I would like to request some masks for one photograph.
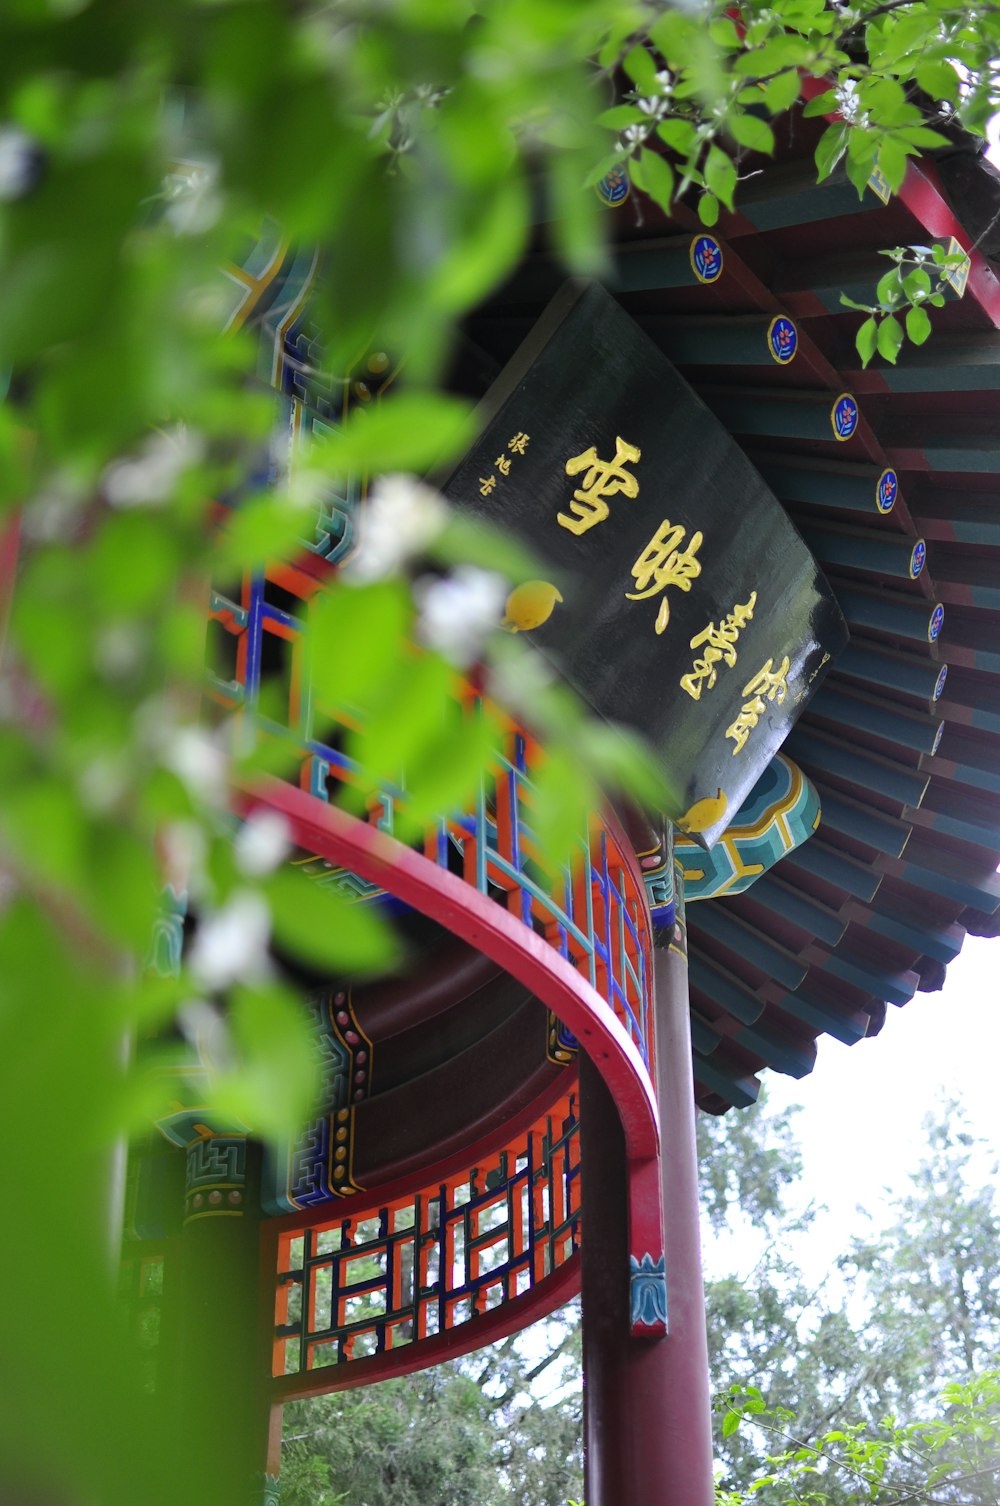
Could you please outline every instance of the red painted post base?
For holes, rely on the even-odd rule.
[[[662,1168],[665,1221],[668,1333],[664,1339],[643,1339],[630,1336],[630,1294],[625,1142],[614,1101],[597,1069],[581,1054],[582,1180],[583,1241],[582,1245],[585,1501],[593,1506],[713,1506],[711,1414],[699,1230],[692,1071],[685,958],[673,951],[656,953],[656,987],[658,1083],[663,1143]]]

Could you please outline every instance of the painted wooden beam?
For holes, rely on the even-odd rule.
[[[844,615],[851,627],[861,627],[925,643],[934,643],[940,635],[944,619],[944,606],[921,597],[887,589],[875,590],[840,579],[831,582]]]
[[[886,440],[886,448],[890,463],[898,470],[925,470],[944,473],[1000,474],[1000,437],[988,434],[974,433],[964,435],[932,430],[918,437],[900,437]]]
[[[856,692],[852,693],[827,683],[810,707],[810,715],[868,732],[884,741],[895,743],[914,751],[932,756],[937,750],[944,726],[943,719],[905,710],[895,703]]]
[[[1000,391],[1000,333],[990,331],[952,335],[936,333],[925,346],[917,347],[909,343],[904,346],[895,366],[883,363],[868,368],[867,372],[855,371],[852,363],[846,367],[859,393],[868,390],[885,390],[896,393],[930,393],[964,391]]]
[[[863,790],[871,790],[903,806],[920,806],[930,777],[908,765],[881,756],[870,751],[849,746],[840,738],[829,735],[811,726],[807,728],[800,722],[786,741],[785,750],[813,777],[814,771],[848,781]]]
[[[874,870],[870,864],[862,863],[821,840],[817,834],[785,859],[786,868],[798,868],[820,880],[843,891],[847,894],[868,903],[874,898],[882,882],[882,875]],[[825,823],[821,815],[821,833]]]
[[[849,526],[801,521],[798,527],[809,549],[823,565],[861,571],[867,573],[913,580],[921,574],[926,560],[926,545],[924,539],[915,539],[907,535]]]
[[[818,185],[812,162],[768,166],[767,172],[748,179],[741,187],[738,216],[758,231],[768,231],[862,214],[882,208],[882,203],[870,189],[866,189],[861,199],[843,172],[837,171]]]
[[[983,545],[1000,548],[1000,497],[992,493],[947,493],[936,490],[917,497],[911,509],[917,529],[928,539],[964,544]]]
[[[971,906],[991,915],[1000,908],[1000,876],[990,867],[977,873],[968,860],[954,853],[944,851],[925,835],[916,833],[903,858],[891,861],[890,870],[908,882],[965,906]]]
[[[726,1103],[738,1108],[748,1107],[755,1103],[760,1091],[760,1083],[753,1075],[741,1074],[720,1064],[716,1056],[711,1063],[696,1052],[693,1059],[693,1070],[695,1082],[720,1098]]]
[[[726,1014],[744,1024],[754,1024],[765,1008],[765,1002],[755,994],[740,980],[714,960],[706,958],[693,941],[689,957],[689,975],[692,988],[703,994]]]
[[[853,639],[836,659],[834,676],[845,675],[871,686],[903,692],[932,704],[942,696],[947,678],[947,667],[929,658],[892,651]],[[817,701],[826,694],[828,682],[820,690]]]
[[[879,909],[865,911],[858,907],[858,913],[853,917],[872,931],[904,946],[910,947],[917,954],[930,956],[947,965],[960,951],[966,935],[965,928],[956,923],[938,927],[917,926],[895,914],[887,913]]]
[[[699,906],[697,917],[698,928],[701,933],[768,976],[776,979],[788,988],[794,988],[801,982],[807,971],[807,966],[790,952],[762,935],[754,928],[731,914],[724,901],[710,899]]]
[[[875,996],[879,1000],[899,1006],[907,1004],[917,990],[920,980],[919,975],[914,971],[885,972],[864,960],[847,954],[842,949],[819,964],[823,971],[852,984]]]
[[[831,947],[835,947],[843,936],[847,923],[832,909],[771,873],[760,877],[746,894],[749,903],[761,905],[782,920],[798,927],[809,935]]]
[[[850,400],[850,393],[806,393],[784,390],[768,395],[756,391],[725,389],[704,386],[699,394],[732,434],[783,439],[803,439],[818,442],[848,441],[854,433],[841,435],[834,426],[834,413],[842,414],[846,411],[842,399]],[[856,424],[857,404],[852,404],[849,411],[854,411]]]
[[[790,1039],[771,1027],[764,1025],[752,1027],[742,1027],[732,1035],[734,1043],[760,1056],[772,1069],[797,1079],[807,1076],[814,1069],[817,1053],[817,1045],[814,1039]]]
[[[725,266],[726,246],[714,236],[693,236],[689,234],[681,237],[669,237],[622,244],[616,247],[609,277],[609,286],[618,293],[661,290],[698,285],[717,280]],[[695,268],[696,241],[711,240],[717,248],[721,271],[710,278],[700,275]]]
[[[737,315],[722,317],[678,317],[646,315],[642,321],[644,331],[673,363],[680,366],[719,367],[754,366],[770,370],[776,365],[791,365],[797,349],[798,335],[793,321],[786,316]]]
[[[889,856],[899,857],[905,849],[912,832],[910,824],[842,793],[814,778],[821,795],[822,823],[833,831]]]
[[[809,985],[785,994],[776,1000],[776,1007],[815,1030],[826,1033],[851,1046],[867,1034],[871,1017],[864,1011],[835,1006],[824,1000]]]
[[[779,457],[751,450],[750,459],[778,498],[785,506],[803,505],[877,515],[890,513],[899,495],[898,479],[892,469],[856,462],[811,462],[799,457]]]

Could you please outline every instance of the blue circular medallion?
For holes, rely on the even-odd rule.
[[[945,722],[942,721],[938,727],[934,739],[931,751],[931,756],[936,755],[938,751],[943,735],[945,728]]]
[[[942,629],[944,617],[944,607],[940,604],[936,604],[929,622],[928,631],[928,639],[931,643],[937,640]]]
[[[789,364],[797,352],[798,334],[794,322],[786,316],[781,315],[773,318],[767,332],[768,347],[772,358],[779,364]]]
[[[936,701],[941,697],[948,675],[948,667],[946,664],[941,667],[935,686],[933,694],[933,700]]]
[[[917,539],[912,549],[909,568],[911,578],[915,579],[920,575],[926,560],[926,545],[924,539]]]
[[[898,493],[898,480],[896,472],[890,468],[886,468],[882,473],[878,481],[876,491],[876,504],[880,513],[887,514],[893,509]]]
[[[629,194],[629,181],[625,164],[615,164],[606,175],[595,186],[595,191],[602,202],[610,207],[616,207],[625,201]]]
[[[838,397],[831,411],[831,421],[835,438],[839,441],[845,441],[851,438],[855,432],[858,424],[859,414],[858,406],[852,394],[845,392]]]
[[[690,243],[690,259],[692,268],[697,279],[704,284],[714,283],[721,276],[723,268],[723,253],[720,243],[712,236],[705,234],[695,237]]]

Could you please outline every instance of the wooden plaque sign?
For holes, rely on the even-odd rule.
[[[847,629],[831,590],[785,512],[734,441],[663,355],[600,285],[574,282],[564,286],[488,393],[480,411],[481,435],[443,487],[453,504],[510,531],[533,550],[544,579],[519,587],[508,600],[508,626],[524,632],[595,711],[644,734],[660,756],[676,801],[668,815],[708,847],[720,836],[795,722],[832,657],[847,643]]]

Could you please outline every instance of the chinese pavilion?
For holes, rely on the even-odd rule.
[[[359,819],[336,803],[350,769],[336,739],[318,742],[298,668],[310,603],[353,550],[365,518],[361,489],[331,498],[297,562],[269,565],[211,598],[212,623],[231,660],[211,691],[228,708],[253,710],[265,684],[287,688],[285,729],[301,750],[294,782],[265,777],[233,794],[237,811],[278,810],[291,826],[298,864],[359,902],[395,905],[413,942],[407,976],[351,987],[337,979],[311,989],[309,1007],[327,1091],[321,1114],[280,1157],[212,1126],[192,1101],[163,1123],[144,1163],[152,1182],[186,1173],[176,1229],[145,1227],[140,1186],[129,1247],[136,1276],[161,1257],[170,1283],[199,1282],[233,1336],[225,1374],[186,1374],[182,1341],[168,1363],[203,1416],[219,1386],[270,1443],[269,1488],[274,1490],[283,1402],[401,1374],[500,1338],[583,1291],[587,1506],[710,1506],[711,1444],[694,1147],[694,1107],[717,1114],[753,1102],[763,1069],[805,1077],[824,1032],[851,1044],[881,1029],[888,1009],[940,985],[966,934],[997,934],[1000,833],[1000,283],[948,191],[961,180],[972,225],[990,218],[991,177],[961,149],[910,165],[898,194],[873,178],[861,198],[838,173],[817,186],[807,155],[765,164],[710,234],[681,207],[669,222],[647,203],[637,218],[622,174],[599,186],[615,228],[609,287],[569,289],[542,250],[466,326],[484,396],[481,439],[443,487],[456,506],[508,522],[559,569],[542,618],[521,623],[598,712],[630,722],[666,748],[680,795],[671,822],[623,808],[594,810],[571,872],[549,877],[531,854],[532,777],[542,749],[511,719],[504,759],[473,802],[408,846],[394,836],[395,789]],[[381,352],[347,385],[309,377],[311,260],[265,238],[231,275],[233,325],[256,319],[291,445],[376,393],[389,361]],[[870,299],[887,247],[918,245],[963,251],[929,344],[861,370],[841,292]],[[561,451],[546,433],[569,421],[552,384],[585,385],[594,365],[611,403],[599,425],[584,397]],[[652,411],[640,424],[629,381],[638,362]],[[657,465],[693,467],[659,491]],[[177,918],[165,917],[161,952],[168,961]],[[473,692],[455,715],[476,715]]]

